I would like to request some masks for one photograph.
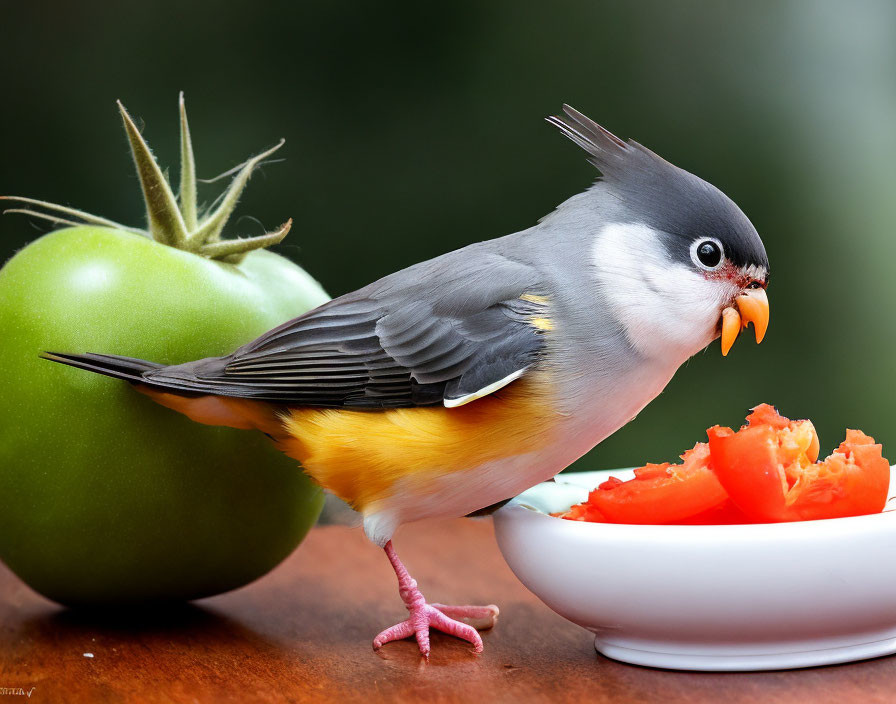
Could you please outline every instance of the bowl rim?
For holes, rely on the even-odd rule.
[[[585,482],[555,481],[562,477],[602,477],[632,474],[633,468],[588,471],[559,475],[552,480],[537,484],[513,499],[495,513],[495,518],[507,517],[522,510],[533,516],[558,522],[553,524],[558,527],[564,524],[571,527],[562,530],[590,531],[595,534],[626,533],[634,536],[650,533],[703,534],[708,537],[719,534],[728,539],[733,534],[751,534],[758,538],[773,532],[776,538],[780,539],[783,533],[788,536],[799,537],[809,531],[814,538],[821,533],[840,532],[846,527],[853,531],[864,532],[890,525],[896,514],[896,464],[891,469],[891,480],[887,502],[882,512],[855,516],[783,522],[731,524],[642,524],[607,523],[564,519],[527,504],[520,498],[540,487],[548,487],[562,485],[585,488]]]

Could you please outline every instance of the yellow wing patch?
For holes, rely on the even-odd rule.
[[[532,317],[528,321],[537,329],[543,331],[551,331],[555,328],[552,320],[542,313]],[[519,296],[520,300],[526,301],[541,306],[547,306],[549,302],[548,296],[526,293]]]

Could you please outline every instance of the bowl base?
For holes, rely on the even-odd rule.
[[[844,643],[842,638],[834,639],[821,639],[793,644],[799,649],[781,650],[781,644],[764,646],[758,645],[748,650],[744,646],[724,645],[685,646],[677,643],[664,642],[648,643],[640,642],[634,647],[600,637],[595,637],[595,649],[606,657],[626,663],[663,669],[705,671],[752,671],[789,669],[830,665],[896,654],[896,630],[886,637],[881,639],[881,633],[857,634],[853,643]]]

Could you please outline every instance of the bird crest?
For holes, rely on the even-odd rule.
[[[623,180],[633,172],[642,171],[650,164],[650,160],[655,160],[652,165],[655,168],[662,166],[671,167],[669,162],[633,140],[624,141],[569,105],[563,104],[563,116],[547,116],[546,121],[560,130],[562,134],[571,140],[588,154],[588,161],[597,168],[605,179],[617,181]]]

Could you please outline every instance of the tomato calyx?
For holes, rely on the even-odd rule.
[[[175,194],[134,122],[120,101],[117,103],[128,139],[145,201],[148,225],[145,230],[124,225],[83,211],[36,199],[17,196],[0,196],[0,200],[8,200],[49,211],[45,212],[28,207],[7,209],[3,213],[17,213],[40,218],[56,224],[72,226],[90,224],[116,229],[149,237],[159,243],[212,259],[237,264],[252,250],[269,247],[282,241],[291,228],[291,218],[275,230],[259,236],[224,240],[221,235],[253,170],[285,144],[282,139],[273,147],[249,159],[237,168],[230,185],[214,206],[200,216],[197,204],[197,185],[194,156],[183,93],[179,98],[180,119],[181,177],[179,198]]]

